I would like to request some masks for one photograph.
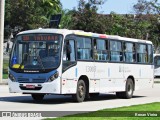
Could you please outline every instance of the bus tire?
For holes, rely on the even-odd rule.
[[[77,87],[76,94],[72,95],[73,98],[75,102],[83,102],[85,98],[86,92],[86,86],[84,81],[83,80],[79,80],[77,84]]]
[[[132,98],[134,90],[134,84],[131,78],[128,78],[126,83],[126,87],[125,90],[126,88],[125,92],[116,92],[116,96],[120,98],[123,98],[128,99]]]
[[[44,97],[44,94],[31,94],[32,98],[36,101],[42,101]]]

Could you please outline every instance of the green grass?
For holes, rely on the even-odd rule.
[[[3,60],[3,79],[7,79],[8,77],[8,70],[9,60]]]
[[[94,112],[86,113],[82,114],[70,115],[64,117],[54,118],[54,120],[129,120],[127,119],[132,120],[156,120],[160,119],[160,106],[160,102],[157,102],[153,103],[140,105],[136,105],[127,107],[123,107],[110,109],[106,109]],[[146,113],[144,114],[150,113],[154,113],[158,115],[159,117],[135,117],[135,113]],[[52,118],[47,118],[49,119],[45,119],[48,120],[52,120]],[[158,114],[156,112],[157,110]],[[106,116],[111,116],[109,117]],[[126,116],[124,117],[121,116]],[[116,116],[118,117],[115,117]],[[130,116],[132,117],[129,117]]]
[[[8,79],[8,74],[3,74],[3,79]]]

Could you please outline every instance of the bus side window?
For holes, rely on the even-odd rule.
[[[92,54],[92,49],[91,38],[85,37],[77,37],[77,41],[76,39],[77,43],[77,59],[80,60],[92,60],[93,59]]]
[[[73,40],[69,40],[65,41],[65,42],[63,50],[63,60],[66,61],[75,61],[75,41]]]
[[[152,45],[148,45],[148,63],[153,63],[153,54]]]
[[[128,42],[124,42],[124,61],[127,62],[135,62],[136,59],[135,56],[136,58],[135,53],[135,43]]]
[[[70,42],[68,40],[66,43],[66,57],[69,62],[71,59],[72,48]]]
[[[147,45],[143,44],[137,44],[137,62],[142,63],[148,63],[147,60],[148,62],[147,57],[148,57],[147,54]]]
[[[71,66],[76,63],[76,59],[75,48],[75,41],[73,40],[66,40],[64,44],[63,51],[63,71],[64,71]]]
[[[108,61],[109,56],[108,53],[108,41],[103,39],[94,39],[94,59],[100,61]]]
[[[123,57],[122,48],[122,42],[114,40],[110,40],[110,57],[111,61],[119,62],[123,61]]]

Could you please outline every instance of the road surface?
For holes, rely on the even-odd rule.
[[[58,112],[62,114],[58,115],[56,116],[58,116],[76,113],[88,111],[96,111],[102,109],[108,108],[112,108],[126,106],[141,104],[148,103],[156,102],[160,102],[160,84],[154,84],[154,88],[139,90],[135,91],[132,99],[122,99],[116,98],[115,94],[105,94],[101,95],[93,100],[85,101],[82,103],[77,103],[73,102],[71,96],[54,95],[50,95],[46,96],[45,97],[43,102],[36,103],[32,98],[30,95],[26,95],[19,93],[9,93],[8,86],[6,85],[0,85],[0,109],[1,113],[3,111],[64,111],[62,112]]]

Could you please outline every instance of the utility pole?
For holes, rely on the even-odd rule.
[[[0,83],[2,83],[3,75],[3,49],[4,35],[4,10],[5,0],[0,0]]]

